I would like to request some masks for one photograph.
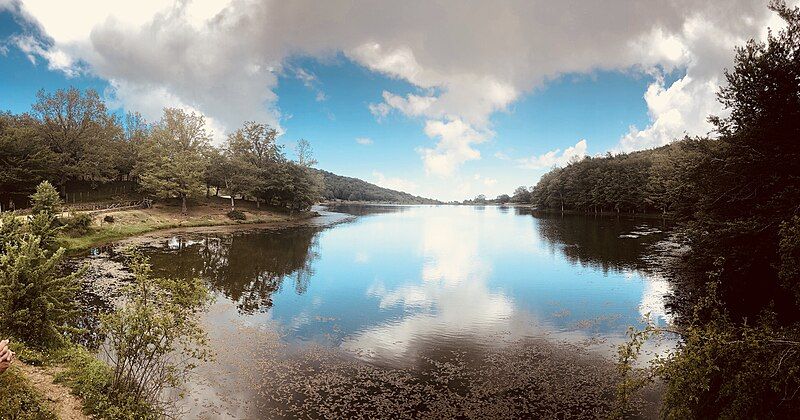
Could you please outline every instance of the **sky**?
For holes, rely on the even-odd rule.
[[[76,0],[71,2],[0,0],[0,111],[28,112],[38,89],[53,90],[71,86],[96,89],[114,112],[137,111],[150,121],[158,121],[164,107],[179,107],[203,114],[217,144],[246,121],[265,122],[281,130],[280,143],[290,150],[301,137],[312,143],[320,168],[387,187],[442,200],[460,200],[482,194],[492,197],[534,184],[543,173],[576,157],[634,151],[663,145],[686,135],[707,135],[711,129],[706,116],[725,113],[714,96],[733,60],[734,48],[752,38],[765,39],[768,27],[781,28],[780,19],[767,9],[765,0],[577,1],[514,0],[330,1],[208,0],[156,1]]]

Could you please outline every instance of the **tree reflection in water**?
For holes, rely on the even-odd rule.
[[[308,283],[313,274],[312,263],[318,256],[316,251],[319,228],[296,228],[265,232],[192,235],[171,238],[165,247],[149,247],[142,250],[150,257],[156,275],[177,278],[187,278],[198,276],[206,280],[212,290],[220,293],[235,302],[240,313],[249,314],[256,312],[265,312],[272,307],[272,295],[281,288],[284,281],[291,278],[297,294],[303,294],[307,289]]]
[[[640,219],[628,217],[599,216],[589,215],[544,213],[526,208],[515,208],[517,215],[529,214],[537,219],[539,235],[551,246],[551,252],[557,249],[572,263],[600,269],[606,274],[609,270],[616,272],[645,268],[645,258],[652,250],[653,246],[665,238],[669,225],[661,219]]]

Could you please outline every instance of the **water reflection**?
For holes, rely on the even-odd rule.
[[[354,222],[329,228],[311,227],[266,231],[174,236],[146,248],[157,274],[172,277],[199,276],[207,280],[212,289],[233,303],[242,316],[262,312],[285,327],[291,338],[321,341],[353,351],[377,361],[399,363],[409,360],[422,347],[457,338],[470,347],[485,348],[522,337],[555,335],[575,341],[601,336],[621,337],[628,325],[637,324],[645,313],[665,323],[668,319],[662,297],[669,291],[667,280],[646,270],[642,257],[662,236],[662,226],[643,220],[535,214],[526,209],[429,206],[345,206],[333,209],[378,217],[358,217]]]
[[[642,255],[654,244],[663,238],[663,230],[670,227],[658,219],[643,219],[579,215],[569,215],[537,212],[531,209],[517,208],[517,214],[536,217],[539,235],[554,248],[558,248],[570,262],[601,269],[604,273],[610,270],[620,271],[644,268]]]
[[[663,235],[659,221],[535,214],[526,209],[454,206],[350,206],[330,208],[359,216],[334,226],[210,234],[183,234],[151,243],[145,248],[157,274],[175,277],[202,276],[218,296],[205,319],[213,341],[230,350],[221,352],[219,362],[203,370],[206,383],[195,388],[194,397],[224,406],[232,394],[247,400],[264,400],[258,381],[283,380],[292,391],[291,384],[312,384],[324,380],[314,376],[322,362],[304,352],[317,346],[348,355],[324,356],[346,361],[348,368],[338,371],[339,361],[326,367],[330,371],[380,375],[372,368],[417,369],[456,356],[467,371],[497,354],[515,354],[510,366],[532,366],[528,352],[504,352],[508,348],[529,349],[539,358],[552,343],[593,344],[608,355],[624,337],[628,325],[636,325],[647,312],[663,323],[670,319],[663,306],[663,295],[669,291],[667,280],[650,272],[642,258]],[[311,362],[311,367],[288,369],[271,350]],[[242,334],[243,329],[259,331],[276,330],[269,342],[259,339],[263,334]],[[254,359],[265,365],[260,373],[248,372]],[[534,387],[543,381],[537,375],[524,385]],[[247,386],[229,379],[248,376]],[[350,387],[355,379],[334,378]],[[555,375],[545,381],[571,382]],[[350,364],[353,357],[371,368]],[[575,372],[570,367],[558,368],[553,371]],[[414,383],[412,373],[401,375]]]
[[[169,238],[164,247],[147,249],[156,275],[176,278],[199,277],[207,280],[212,290],[220,293],[236,303],[237,309],[244,314],[268,310],[273,306],[272,295],[281,288],[286,279],[292,281],[294,293],[304,294],[313,275],[312,263],[319,256],[316,250],[318,228],[298,228],[271,232],[265,234],[240,233],[224,235],[207,234],[200,237],[192,236],[188,237],[178,236]]]

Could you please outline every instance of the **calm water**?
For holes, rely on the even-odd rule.
[[[328,210],[353,215],[345,219],[340,215],[325,215],[319,223],[337,220],[337,224],[268,231],[250,231],[231,233],[190,233],[156,239],[144,247],[158,275],[204,277],[217,297],[205,318],[213,342],[221,352],[216,362],[202,368],[204,380],[192,385],[189,411],[209,417],[255,417],[259,410],[241,408],[258,400],[286,404],[300,392],[290,389],[281,403],[276,390],[253,390],[282,374],[293,384],[319,372],[300,372],[299,364],[262,366],[254,362],[277,358],[276,348],[284,361],[311,348],[337,360],[368,365],[370,369],[414,371],[430,361],[451,354],[470,361],[527,342],[577,344],[606,359],[615,344],[623,340],[628,325],[638,325],[644,313],[663,324],[668,321],[662,298],[669,291],[666,280],[648,273],[644,257],[663,235],[661,221],[536,214],[524,209],[490,207],[416,206],[339,206]]]

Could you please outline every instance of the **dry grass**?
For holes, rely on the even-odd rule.
[[[212,198],[190,207],[186,215],[182,214],[179,206],[170,204],[157,204],[153,208],[129,210],[94,215],[91,229],[88,233],[80,235],[66,233],[59,238],[58,244],[70,251],[80,251],[121,239],[163,229],[186,227],[217,226],[229,225],[274,223],[285,222],[307,217],[307,213],[293,216],[268,209],[258,209],[250,202],[237,202],[237,210],[244,211],[247,220],[239,221],[230,219],[226,214],[230,209],[230,203],[226,200]],[[108,214],[114,217],[114,223],[103,222],[103,218]]]

